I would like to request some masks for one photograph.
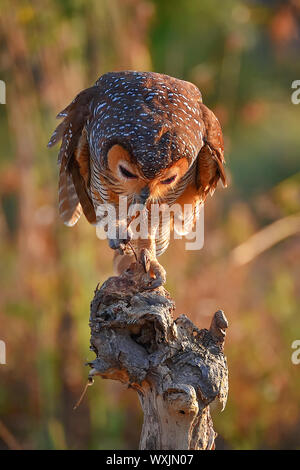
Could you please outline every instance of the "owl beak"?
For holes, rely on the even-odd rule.
[[[146,204],[150,195],[150,190],[149,186],[145,186],[141,191],[138,197],[138,202],[143,205],[147,205]]]

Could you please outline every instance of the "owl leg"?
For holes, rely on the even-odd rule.
[[[166,273],[163,267],[159,263],[156,258],[149,249],[143,248],[140,252],[138,262],[142,268],[142,281],[144,289],[149,290],[157,288],[163,285],[166,281]],[[132,264],[136,263],[136,258],[134,254],[127,253],[123,254],[115,250],[113,265],[115,274],[120,275],[129,268]]]
[[[145,279],[145,284],[144,288],[149,290],[157,288],[165,284],[166,280],[166,272],[164,268],[160,264],[157,260],[155,255],[149,250],[145,248],[143,248],[140,253],[140,261],[143,267],[146,274]]]

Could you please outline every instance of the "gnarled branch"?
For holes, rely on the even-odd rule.
[[[139,449],[173,450],[184,449],[214,449],[215,434],[209,408],[209,404],[217,397],[225,407],[228,388],[228,370],[223,350],[227,321],[222,310],[214,314],[209,330],[199,329],[184,315],[180,315],[175,321],[172,314],[176,308],[169,294],[163,287],[150,291],[141,289],[143,270],[137,262],[119,277],[111,277],[96,291],[91,306],[90,324],[91,330],[91,348],[96,354],[96,359],[90,363],[91,368],[90,377],[97,375],[102,377],[121,381],[137,391],[144,414],[144,420]]]

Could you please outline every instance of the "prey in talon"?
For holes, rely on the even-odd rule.
[[[57,117],[63,119],[54,132],[48,145],[52,146],[61,140],[59,155],[59,212],[66,225],[74,226],[83,212],[90,224],[114,225],[114,234],[107,233],[109,245],[114,251],[114,267],[119,275],[134,262],[141,263],[144,270],[144,289],[154,289],[164,284],[166,279],[166,272],[157,259],[168,247],[175,218],[167,218],[160,214],[153,218],[154,208],[170,208],[176,203],[183,211],[186,204],[191,206],[189,226],[192,227],[208,194],[213,194],[219,180],[226,185],[222,131],[218,119],[202,102],[202,96],[197,87],[191,83],[161,74],[149,72],[122,71],[105,74],[99,78],[93,86],[80,92],[74,99]]]
[[[165,270],[159,263],[154,255],[149,250],[142,248],[140,256],[140,261],[142,265],[147,276],[144,276],[144,280],[145,284],[143,286],[145,290],[149,289],[149,290],[157,288],[164,284],[166,281],[166,274]]]

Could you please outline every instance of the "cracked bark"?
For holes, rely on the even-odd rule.
[[[89,378],[99,375],[103,378],[117,380],[131,387],[137,391],[144,414],[144,419],[140,442],[140,449],[156,450],[213,449],[216,435],[213,428],[209,405],[217,397],[225,408],[228,389],[228,373],[226,359],[223,353],[224,341],[228,324],[223,312],[219,310],[213,316],[210,329],[198,329],[184,314],[174,320],[175,305],[169,294],[163,287],[151,291],[142,289],[144,272],[139,263],[133,265],[119,277],[111,277],[101,287],[96,289],[91,305],[90,323],[91,331],[91,349],[96,353],[96,359],[89,363],[91,368]]]

